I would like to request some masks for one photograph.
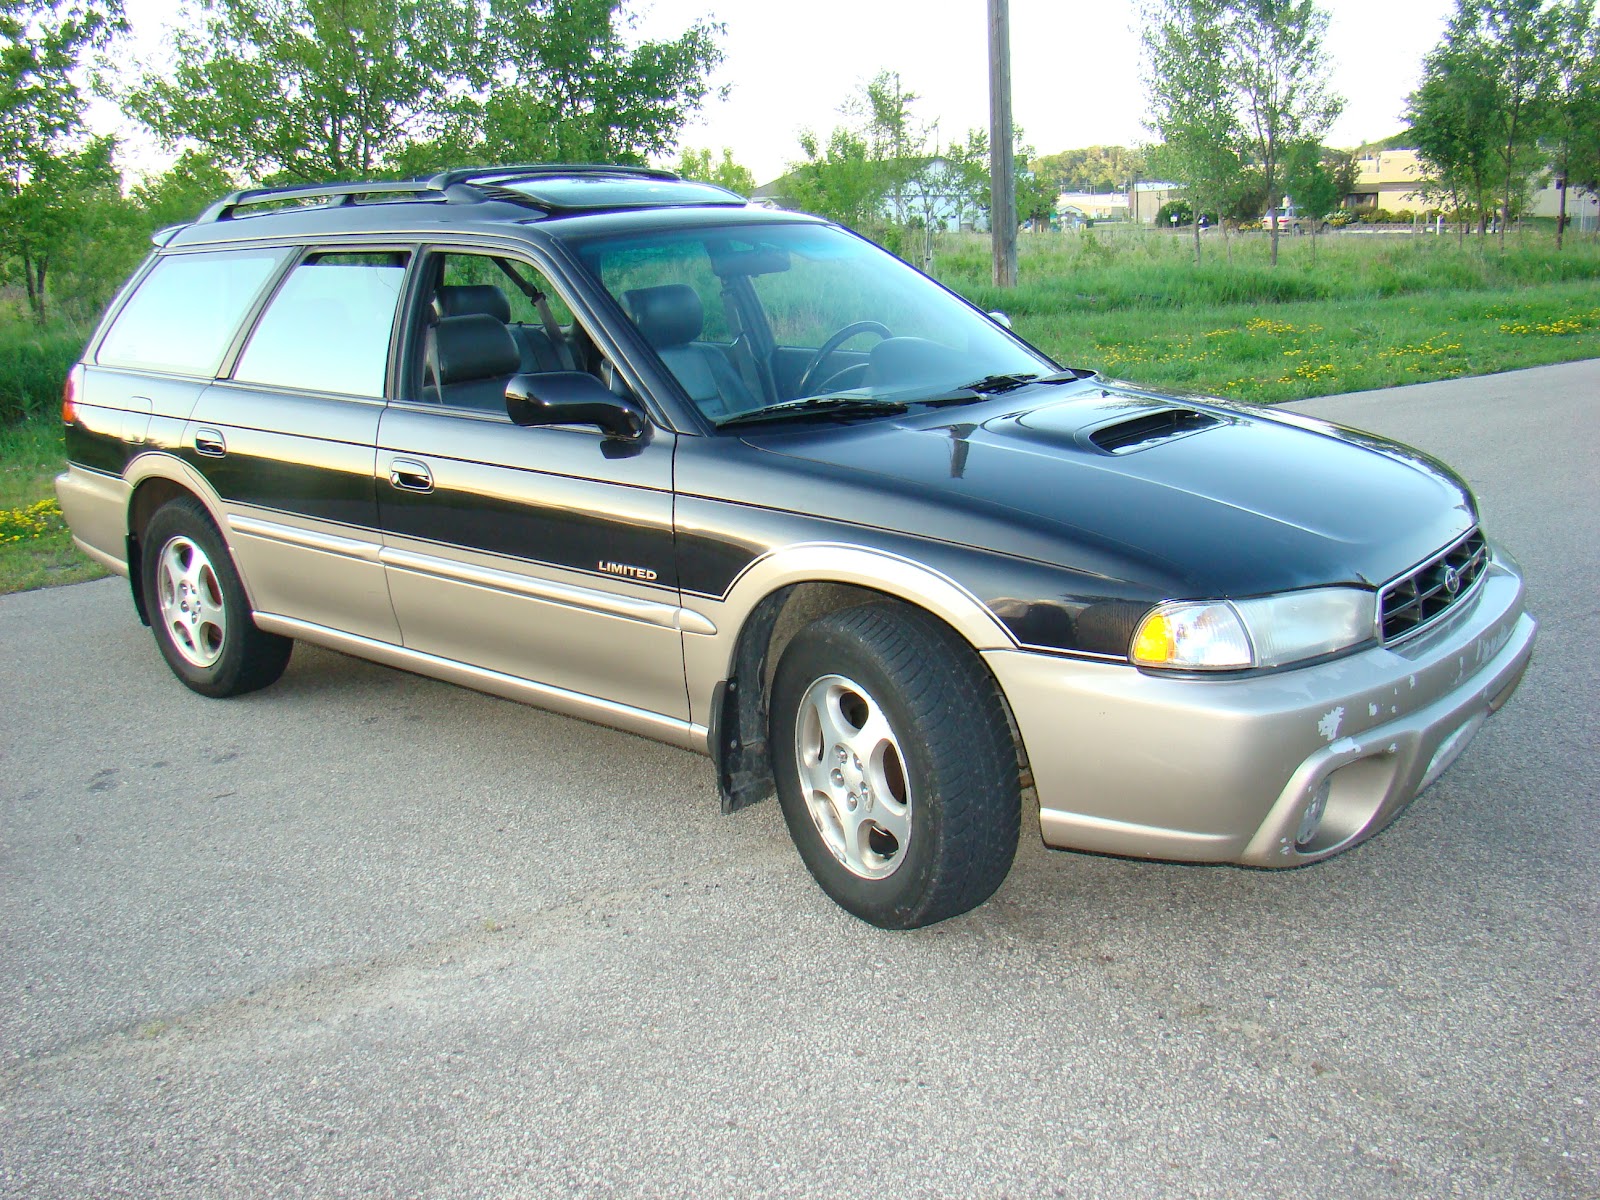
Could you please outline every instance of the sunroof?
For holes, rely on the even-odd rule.
[[[719,205],[743,206],[747,201],[730,191],[705,183],[623,176],[566,176],[552,175],[520,179],[494,180],[494,186],[527,196],[539,204],[561,210],[597,210],[621,208]]]

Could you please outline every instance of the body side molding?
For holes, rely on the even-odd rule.
[[[716,626],[700,612],[675,605],[645,600],[579,586],[535,579],[519,574],[389,547],[377,551],[377,559],[390,568],[520,595],[535,599],[668,628],[710,636],[716,633]]]

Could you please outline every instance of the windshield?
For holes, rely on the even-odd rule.
[[[1041,376],[1056,369],[1001,328],[887,252],[838,228],[796,224],[677,230],[591,241],[577,248],[579,256],[622,307],[704,415],[718,423],[785,406],[775,414],[829,411],[859,415],[881,400],[884,412],[993,379]],[[857,404],[796,404],[809,397],[848,398]]]

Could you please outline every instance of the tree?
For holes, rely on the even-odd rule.
[[[682,177],[712,183],[748,198],[756,189],[757,183],[751,171],[733,160],[731,149],[724,147],[720,161],[714,161],[710,149],[685,148],[682,152],[677,171]]]
[[[1546,0],[1460,0],[1439,44],[1425,59],[1423,84],[1411,99],[1410,112],[1420,151],[1446,188],[1470,188],[1478,209],[1480,234],[1484,233],[1497,186],[1501,214],[1500,243],[1503,250],[1506,229],[1531,176],[1542,164],[1536,142],[1549,117],[1557,73],[1551,46],[1559,42],[1559,9],[1546,8]]]
[[[1282,157],[1290,146],[1321,138],[1342,110],[1343,99],[1331,91],[1323,42],[1330,18],[1310,0],[1227,0],[1223,29],[1226,40],[1226,66],[1236,96],[1247,145],[1265,183],[1272,264],[1277,264],[1279,231],[1275,220],[1282,191]]]
[[[1036,231],[1042,227],[1047,229],[1056,211],[1060,190],[1053,177],[1036,171],[1032,166],[1033,148],[1019,145],[1014,156],[1016,167],[1015,200],[1018,219]]]
[[[488,161],[637,162],[670,152],[683,125],[710,92],[708,75],[723,59],[717,41],[724,27],[701,19],[673,40],[631,43],[624,35],[633,22],[622,0],[490,0],[485,43],[489,89],[483,108],[482,145]]]
[[[1595,22],[1591,0],[1569,0],[1553,12],[1555,37],[1551,47],[1553,72],[1548,129],[1549,152],[1558,187],[1562,188],[1557,223],[1557,249],[1563,248],[1568,192],[1575,186],[1593,195],[1600,195],[1600,23]]]
[[[1498,90],[1480,41],[1466,36],[1458,27],[1459,13],[1442,40],[1424,59],[1422,84],[1408,99],[1406,115],[1411,124],[1415,146],[1430,175],[1422,184],[1423,194],[1440,201],[1448,196],[1452,209],[1459,214],[1470,208],[1476,214],[1480,236],[1485,235],[1491,202],[1495,135],[1492,130]]]
[[[1068,150],[1038,157],[1031,162],[1032,171],[1042,179],[1049,178],[1057,192],[1066,191],[1101,193],[1119,190],[1125,187],[1128,181],[1145,173],[1146,165],[1141,151],[1118,145],[1095,145],[1085,148]]]
[[[908,250],[913,217],[922,227],[925,266],[931,253],[929,207],[941,186],[929,142],[935,131],[917,122],[911,107],[918,98],[905,90],[897,73],[883,69],[849,95],[839,109],[847,123],[834,128],[825,142],[810,129],[799,136],[804,161],[792,166],[788,182],[789,198],[799,207],[870,234],[897,253]]]
[[[65,215],[77,201],[76,190],[97,187],[101,162],[109,169],[110,143],[82,143],[83,96],[73,74],[85,54],[104,45],[124,27],[119,0],[0,0],[0,256],[10,259],[21,272],[31,313],[41,325],[47,318],[46,289],[52,258],[52,239],[59,236]]]
[[[564,160],[636,161],[670,150],[684,121],[707,94],[706,76],[721,58],[715,39],[721,27],[699,21],[674,41],[628,44],[622,0],[307,0],[203,0],[200,26],[176,33],[177,65],[169,76],[148,70],[120,97],[128,110],[170,145],[194,144],[222,166],[258,178],[317,180],[415,173],[471,157],[487,161]]]
[[[1489,52],[1488,58],[1500,85],[1500,104],[1495,127],[1500,136],[1495,143],[1503,182],[1500,248],[1504,251],[1507,226],[1513,217],[1513,184],[1523,185],[1537,165],[1536,140],[1547,117],[1555,71],[1547,48],[1556,38],[1554,11],[1545,9],[1545,0],[1486,0],[1480,5],[1472,0],[1459,0],[1463,9],[1476,8]]]
[[[1150,125],[1162,141],[1150,154],[1150,167],[1184,186],[1198,211],[1224,211],[1239,188],[1242,166],[1237,148],[1244,137],[1227,71],[1228,51],[1225,0],[1159,0],[1146,6],[1143,42],[1147,86],[1150,98]],[[1202,260],[1199,222],[1193,224],[1194,257],[1197,265]]]
[[[441,135],[449,117],[462,109],[461,82],[474,77],[480,32],[476,5],[469,0],[201,0],[204,16],[198,27],[175,31],[176,65],[170,77],[147,71],[121,99],[125,108],[169,145],[196,144],[221,164],[256,178],[313,181],[371,176],[403,143]]]
[[[1325,215],[1334,208],[1348,191],[1341,189],[1336,173],[1336,159],[1317,142],[1301,142],[1289,148],[1285,157],[1285,180],[1287,193],[1293,200],[1301,215],[1303,225],[1309,225],[1313,240],[1319,234]]]
[[[191,148],[183,152],[165,173],[135,185],[130,197],[143,213],[153,230],[193,220],[209,205],[235,187],[229,175],[209,157]]]
[[[121,204],[120,176],[112,162],[114,143],[111,138],[96,138],[74,151],[46,155],[34,162],[28,182],[6,201],[7,246],[21,268],[29,307],[38,324],[47,324],[50,311],[48,301],[53,269],[63,261],[74,266],[80,258],[69,253],[73,247],[81,248],[106,222],[107,210]]]
[[[870,228],[878,222],[886,187],[885,179],[878,163],[871,158],[866,140],[860,134],[843,127],[835,127],[825,143],[809,130],[802,132],[799,139],[804,161],[793,166],[788,179],[788,199],[798,208],[857,229]]]

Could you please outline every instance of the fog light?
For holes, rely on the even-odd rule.
[[[1307,805],[1302,815],[1295,837],[1296,847],[1303,849],[1314,839],[1320,828],[1331,792],[1331,777],[1324,780]]]

